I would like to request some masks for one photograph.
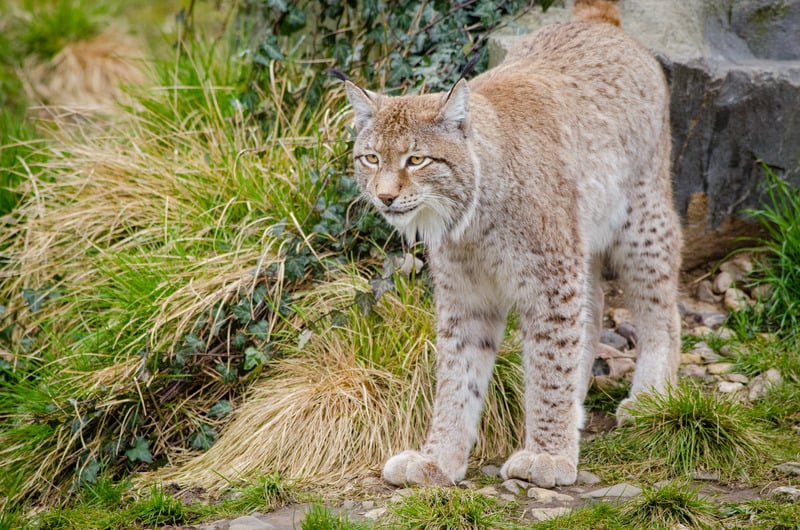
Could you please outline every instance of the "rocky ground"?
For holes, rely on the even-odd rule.
[[[741,254],[721,264],[714,272],[685,274],[680,306],[685,335],[697,337],[697,342],[681,356],[680,377],[694,379],[721,393],[730,394],[736,399],[753,401],[763,396],[771,385],[779,383],[784,375],[772,368],[753,379],[736,372],[730,357],[735,351],[723,341],[732,338],[732,331],[722,326],[729,311],[756,304],[767,295],[763,287],[748,289],[743,286],[743,278],[753,267],[750,255]],[[624,500],[641,494],[640,488],[631,483],[602,484],[600,478],[585,470],[581,470],[576,485],[548,490],[517,479],[501,481],[498,465],[486,465],[474,471],[458,486],[520,505],[521,524],[546,520],[594,502]],[[606,283],[606,315],[605,326],[594,367],[596,385],[601,388],[610,388],[631,378],[635,365],[636,330],[627,310],[621,308],[622,294],[614,280]],[[364,480],[361,489],[364,493],[360,499],[344,499],[329,504],[332,509],[348,513],[351,519],[379,521],[387,511],[387,505],[399,500],[411,490],[388,487],[378,476]],[[165,527],[175,530],[258,530],[299,528],[309,504],[296,504],[266,514],[258,513],[187,527]],[[721,484],[713,474],[697,472],[693,478],[701,493],[719,502],[739,503],[762,496],[786,497],[800,501],[800,489],[778,483],[766,488],[739,487]],[[614,427],[614,418],[599,412],[592,414],[584,436],[589,437]],[[778,466],[779,476],[800,476],[800,462],[787,462]],[[714,349],[708,343],[722,345]]]

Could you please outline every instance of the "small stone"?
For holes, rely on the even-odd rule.
[[[693,328],[688,331],[690,335],[702,338],[707,336],[713,333],[713,331],[710,327],[700,325]]]
[[[527,497],[532,500],[545,504],[556,503],[568,503],[574,500],[572,496],[560,493],[547,489],[535,487],[531,487],[527,492]]]
[[[485,475],[491,477],[500,477],[500,473],[501,469],[499,466],[493,465],[488,465],[484,466],[479,470]]]
[[[730,329],[725,327],[721,327],[715,330],[715,334],[719,339],[724,340],[731,340],[736,337],[735,333]],[[724,347],[729,345],[723,345],[720,350]]]
[[[500,499],[507,502],[516,502],[517,498],[516,495],[509,493],[502,493],[497,497]]]
[[[719,363],[712,363],[707,365],[707,370],[709,374],[716,375],[721,375],[731,373],[734,367],[735,366],[731,363],[717,362]]]
[[[800,475],[800,462],[789,461],[775,466],[775,470],[783,473],[789,475]]]
[[[459,482],[458,481],[458,486],[465,489],[476,489],[476,485],[473,481],[469,480],[463,480]]]
[[[629,322],[622,322],[617,326],[616,333],[618,334],[626,339],[630,348],[635,348],[638,342],[638,338],[635,326]]]
[[[769,496],[777,500],[785,502],[795,502],[800,500],[800,489],[795,487],[787,486],[781,486],[774,489],[770,492]]]
[[[223,519],[216,521],[212,522],[203,524],[197,526],[197,530],[229,530],[230,520],[228,519]]]
[[[496,497],[498,495],[498,491],[495,487],[490,485],[477,490],[476,493],[487,496],[492,496]]]
[[[700,301],[705,303],[714,304],[718,303],[723,297],[714,293],[712,281],[706,279],[698,283],[695,292],[695,297]]]
[[[753,271],[752,257],[748,254],[740,254],[721,264],[719,268],[722,272],[730,274],[734,281],[742,281],[746,275]]]
[[[768,300],[771,296],[774,290],[774,286],[771,284],[764,283],[754,286],[750,291],[751,297],[758,301],[764,301]]]
[[[748,386],[748,399],[751,401],[755,401],[761,399],[766,396],[770,389],[775,386],[781,384],[782,378],[780,371],[774,368],[771,368],[752,379]]]
[[[525,514],[525,517],[539,522],[548,520],[568,514],[571,510],[567,507],[558,507],[554,508],[537,508],[528,510]]]
[[[723,271],[718,274],[714,280],[712,289],[714,293],[723,294],[734,285],[735,282],[733,276],[727,272]]]
[[[731,373],[727,374],[724,374],[723,377],[726,380],[732,382],[737,382],[742,384],[747,385],[749,381],[748,377],[742,374],[736,373]]]
[[[387,512],[387,508],[383,507],[373,509],[364,513],[363,516],[364,518],[372,520],[377,520],[383,516]]]
[[[692,479],[700,481],[718,481],[720,477],[719,478],[719,473],[706,471],[699,471],[699,470],[692,473]]]
[[[508,479],[501,484],[501,487],[513,495],[517,495],[526,490],[530,485],[530,484],[524,481],[517,479]]]
[[[347,510],[352,510],[356,508],[357,502],[352,500],[344,500],[342,504],[342,509]]]
[[[631,498],[641,494],[641,489],[633,485],[625,483],[621,483],[615,485],[591,491],[580,495],[581,498],[588,499],[618,499]]]
[[[410,488],[400,488],[395,491],[392,495],[388,502],[392,503],[401,502],[405,496],[411,495],[415,492]],[[496,489],[495,492],[496,494]]]
[[[375,501],[371,500],[367,500],[362,502],[362,509],[369,510],[374,508],[375,506]]]
[[[732,311],[738,311],[746,309],[752,302],[743,291],[735,288],[729,288],[725,293],[724,304],[726,308]]]
[[[600,340],[601,343],[612,347],[618,350],[622,350],[628,348],[628,342],[626,338],[609,329],[606,329],[601,333]]]
[[[228,530],[273,530],[276,528],[271,524],[250,515],[245,515],[232,520],[228,526]]]
[[[602,481],[596,474],[595,474],[585,470],[579,470],[577,476],[576,482],[579,484],[594,485]]]
[[[696,364],[688,364],[680,367],[679,373],[683,377],[698,379],[704,379],[707,374],[706,368],[704,366]]]
[[[608,315],[614,323],[615,327],[618,328],[623,323],[629,323],[634,322],[630,312],[624,308],[612,308],[608,310]]]
[[[725,344],[720,347],[718,351],[720,355],[726,357],[730,357],[732,356],[736,353],[730,344]],[[730,329],[724,328],[725,331],[729,331],[732,335],[734,333],[729,330]]]
[[[723,313],[715,312],[710,313],[705,313],[701,314],[701,323],[705,326],[710,328],[715,329],[722,325],[727,319],[727,315]]]
[[[716,386],[717,391],[721,393],[732,394],[740,391],[745,388],[744,384],[736,382],[724,381],[719,381]]]
[[[683,353],[681,354],[680,361],[681,364],[698,364],[703,361],[702,356],[698,353],[691,351],[692,352]]]

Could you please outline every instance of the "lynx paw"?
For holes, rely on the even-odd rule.
[[[620,402],[615,414],[618,427],[632,423],[634,418],[630,410],[635,407],[636,401],[634,397],[629,397]]]
[[[385,480],[394,485],[401,486],[413,484],[427,486],[451,486],[455,482],[445,474],[433,459],[414,450],[407,450],[392,457],[384,464],[382,475]]]
[[[525,450],[521,450],[510,456],[501,469],[502,479],[517,478],[531,482],[540,487],[551,488],[557,485],[571,485],[577,480],[577,465],[568,457],[543,453],[536,453]]]

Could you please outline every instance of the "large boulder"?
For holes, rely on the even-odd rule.
[[[800,185],[800,0],[623,0],[619,2],[623,28],[650,49],[661,63],[670,85],[675,203],[685,222],[686,242],[685,265],[689,267],[727,252],[742,234],[753,231],[741,216],[744,209],[759,206],[765,198],[763,163],[789,182]],[[490,63],[497,64],[521,34],[537,30],[542,24],[570,19],[571,4],[525,15],[504,34],[490,40]]]

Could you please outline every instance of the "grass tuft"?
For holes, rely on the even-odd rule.
[[[631,528],[639,528],[670,529],[681,525],[691,528],[711,528],[716,526],[715,508],[711,502],[700,497],[697,489],[693,489],[686,484],[670,483],[657,488],[647,488],[643,490],[642,494],[624,504],[620,510],[620,519],[623,524]]]
[[[698,387],[686,384],[662,394],[640,396],[631,410],[633,421],[617,430],[594,439],[583,449],[586,463],[622,474],[647,474],[661,478],[672,477],[687,478],[697,471],[718,473],[721,479],[740,478],[760,469],[764,464],[764,454],[772,454],[773,441],[766,427],[751,415],[743,404],[730,397],[704,391]]]
[[[423,488],[413,490],[411,494],[404,495],[401,500],[388,506],[391,524],[401,528],[434,530],[457,529],[489,529],[512,528],[510,512],[511,505],[502,505],[499,500],[473,491],[454,488]]]
[[[372,527],[365,523],[351,521],[347,515],[336,513],[328,507],[323,502],[315,502],[309,508],[300,524],[301,530],[367,530]]]

